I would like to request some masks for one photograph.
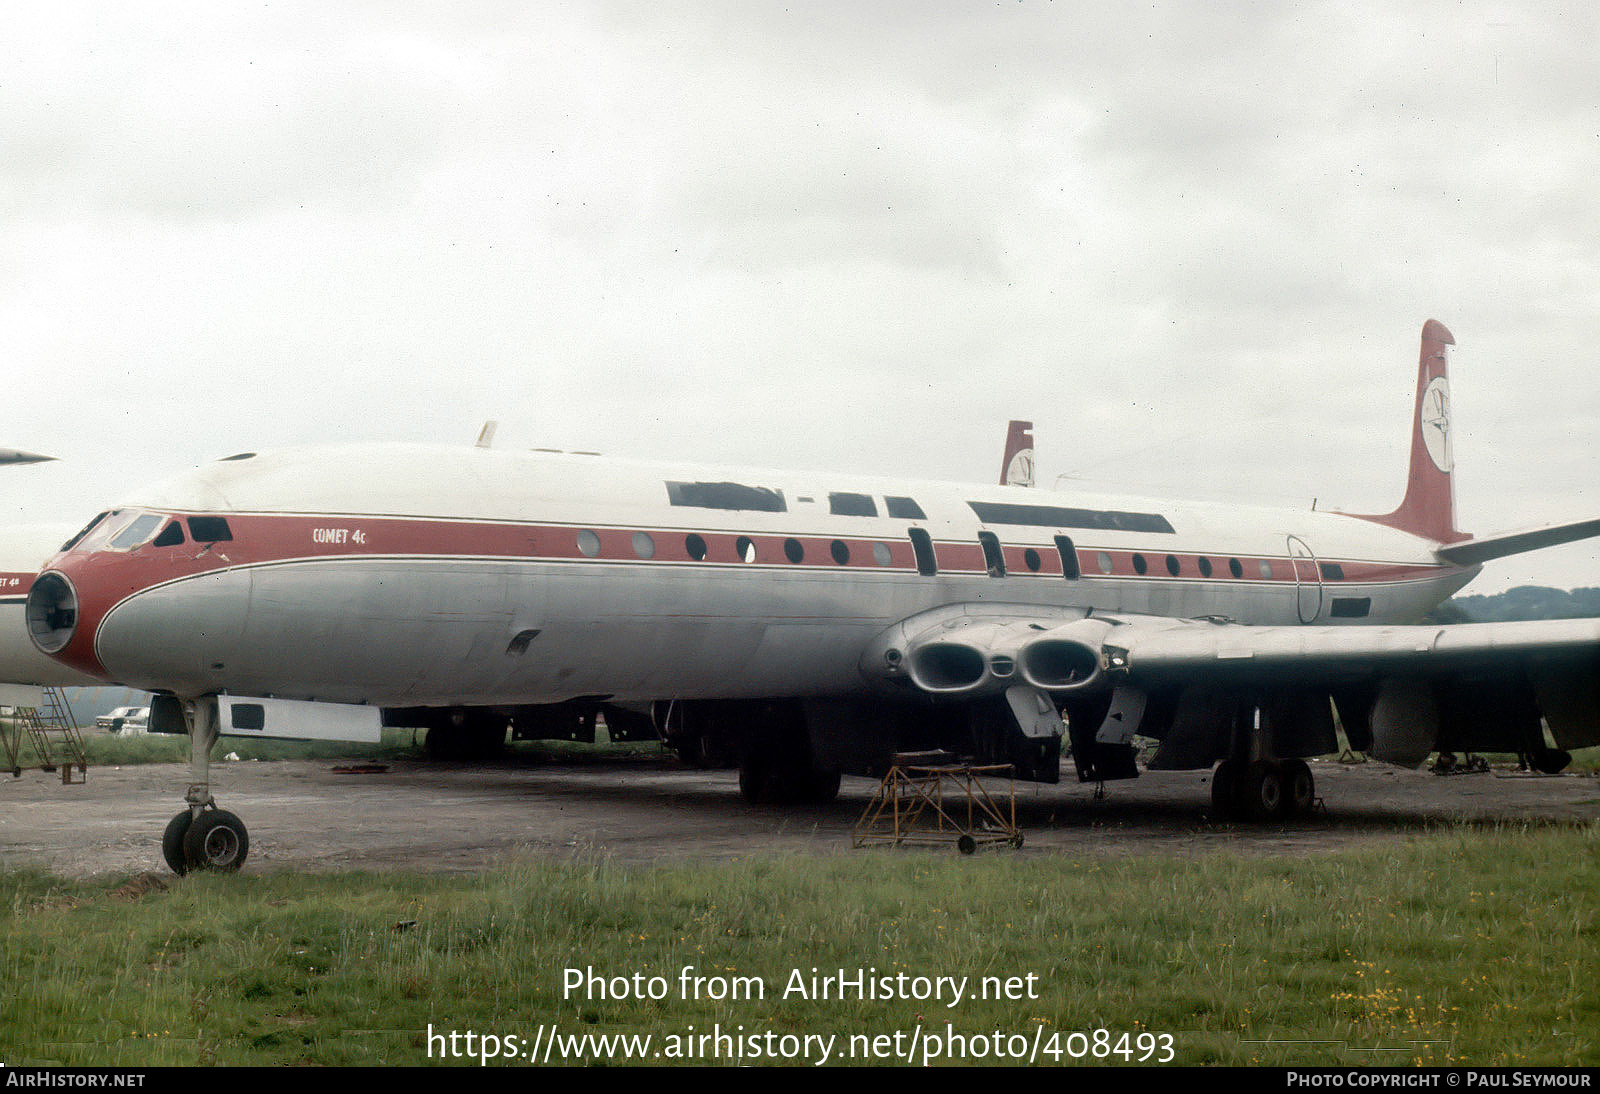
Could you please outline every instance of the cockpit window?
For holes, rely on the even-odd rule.
[[[153,542],[152,546],[163,547],[180,545],[186,542],[181,523],[175,519],[166,526]]]
[[[135,510],[112,510],[106,514],[85,532],[75,549],[85,553],[91,553],[105,548],[111,539],[120,535],[140,514]]]
[[[195,516],[188,519],[190,535],[197,542],[205,543],[210,542],[231,541],[233,538],[226,518],[211,516]]]
[[[109,543],[109,549],[130,549],[143,543],[154,534],[164,518],[160,514],[142,513],[125,526]]]
[[[62,546],[61,551],[70,551],[103,520],[109,513],[103,512],[94,517],[89,523]]]

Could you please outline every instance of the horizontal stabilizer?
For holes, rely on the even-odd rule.
[[[1435,554],[1444,561],[1458,565],[1475,565],[1491,560],[1593,537],[1600,536],[1600,518],[1585,521],[1476,538],[1436,548]]]

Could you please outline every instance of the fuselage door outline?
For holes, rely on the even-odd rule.
[[[1299,623],[1308,624],[1315,622],[1321,613],[1324,605],[1324,595],[1319,564],[1313,551],[1305,541],[1296,535],[1288,534],[1287,541],[1296,588],[1296,606]]]

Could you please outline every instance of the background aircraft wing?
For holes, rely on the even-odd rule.
[[[0,448],[0,465],[9,464],[24,464],[55,461],[54,457],[47,456],[14,449]]]

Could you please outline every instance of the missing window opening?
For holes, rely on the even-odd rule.
[[[830,513],[834,515],[870,517],[878,516],[874,499],[869,495],[857,493],[831,492],[829,496]]]
[[[781,490],[730,482],[679,482],[667,481],[666,485],[671,505],[726,510],[774,512],[787,512],[787,507]]]
[[[897,496],[884,496],[888,516],[895,519],[918,520],[927,520],[926,515],[918,503],[912,498]]]

